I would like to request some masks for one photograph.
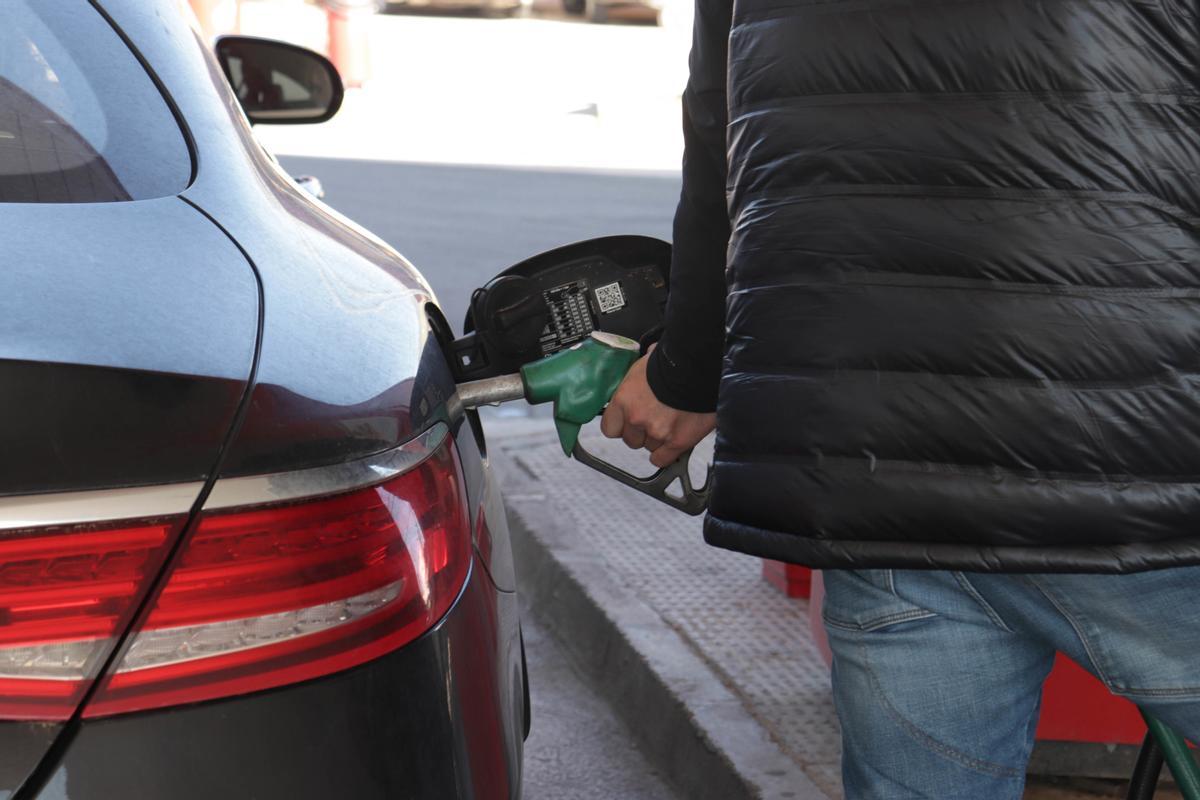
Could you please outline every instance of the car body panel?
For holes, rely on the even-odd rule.
[[[456,437],[470,497],[473,503],[472,516],[476,556],[497,588],[506,592],[515,592],[517,588],[516,573],[506,513],[499,487],[487,455],[481,420],[475,411],[465,413],[458,425]]]
[[[17,797],[17,793],[42,762],[65,728],[65,723],[57,722],[0,721],[0,751],[5,755],[0,761],[0,797],[7,799]]]
[[[419,273],[392,248],[304,192],[259,145],[209,49],[167,0],[106,0],[104,7],[153,67],[190,128],[199,166],[197,177],[182,196],[213,217],[245,250],[262,279],[264,301],[264,330],[257,379],[243,429],[226,460],[224,475],[240,475],[333,463],[374,452],[407,440],[453,393],[453,382],[414,383],[430,334],[424,306],[435,301],[432,291]]]
[[[0,246],[6,261],[0,273],[0,438],[6,458],[0,459],[0,498],[44,497],[47,509],[55,494],[175,483],[192,494],[177,498],[182,511],[192,504],[215,467],[252,373],[259,323],[259,288],[253,269],[235,244],[192,206],[176,196],[102,203],[3,203]],[[59,722],[0,721],[0,796],[9,796],[27,780],[65,727]],[[129,516],[137,513],[136,505],[121,506]]]
[[[174,197],[156,200],[94,204],[7,204],[0,242],[6,265],[0,272],[0,385],[0,437],[8,452],[21,457],[0,459],[0,495],[78,490],[201,480],[211,471],[251,373],[258,322],[258,288],[250,265],[230,240],[191,206]]]

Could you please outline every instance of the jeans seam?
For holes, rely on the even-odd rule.
[[[996,626],[1008,633],[1015,634],[1013,630],[1008,626],[994,609],[970,582],[966,575],[959,570],[952,573],[961,588],[979,604],[986,614]]]
[[[1035,589],[1052,604],[1059,613],[1066,619],[1080,641],[1088,657],[1096,671],[1097,676],[1111,693],[1120,693],[1102,666],[1095,653],[1089,640],[1085,635],[1078,621],[1050,594],[1028,576],[1021,576],[1022,579]]]
[[[922,609],[915,609],[907,611],[898,612],[873,619],[866,623],[850,623],[832,619],[827,614],[822,613],[823,621],[829,625],[844,630],[856,632],[870,632],[894,623],[929,618],[937,615],[933,612]]]
[[[1178,698],[1200,698],[1200,687],[1186,687],[1162,689],[1140,688],[1111,689],[1109,690],[1118,695],[1126,697]]]
[[[859,643],[862,661],[869,678],[873,692],[888,715],[910,736],[921,745],[946,758],[960,765],[987,775],[1004,778],[1015,778],[1023,775],[1023,770],[977,759],[960,752],[933,738],[905,718],[891,703],[883,691],[868,656],[868,647],[865,641]]]

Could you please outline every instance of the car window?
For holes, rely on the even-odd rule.
[[[87,0],[0,0],[0,159],[0,202],[77,203],[135,200],[174,194],[186,188],[191,174],[191,156],[177,122],[158,89],[125,43]]]

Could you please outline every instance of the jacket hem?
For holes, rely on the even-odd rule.
[[[999,573],[1038,573],[1123,574],[1177,567],[1200,565],[1200,537],[1115,545],[1026,547],[914,541],[827,540],[759,528],[716,517],[710,513],[704,521],[704,539],[710,545],[747,554],[818,569],[904,569]]]

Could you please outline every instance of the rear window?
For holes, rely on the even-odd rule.
[[[0,203],[84,203],[134,200],[171,195],[185,189],[191,174],[191,155],[178,125],[164,99],[135,56],[105,20],[86,0],[0,0]]]

